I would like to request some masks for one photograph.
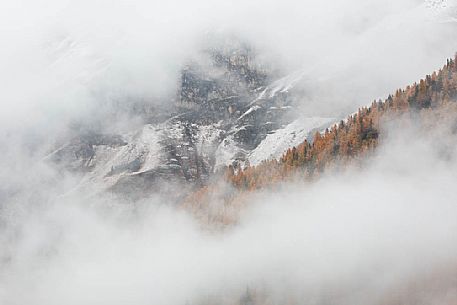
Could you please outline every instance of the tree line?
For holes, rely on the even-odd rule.
[[[305,139],[300,145],[287,149],[279,160],[266,160],[255,166],[247,166],[243,168],[235,168],[230,165],[224,171],[224,178],[238,189],[249,190],[261,188],[286,179],[292,176],[302,176],[306,179],[320,174],[329,168],[343,167],[356,157],[361,157],[374,149],[379,143],[383,122],[399,116],[413,118],[423,109],[434,109],[448,103],[455,103],[457,92],[457,56],[453,59],[449,59],[442,69],[429,75],[405,89],[398,89],[393,95],[389,95],[384,101],[373,101],[369,107],[361,107],[357,112],[322,132],[315,132],[312,143]]]
[[[223,169],[213,183],[200,188],[188,196],[184,203],[184,207],[193,211],[205,222],[209,223],[228,224],[235,222],[240,208],[249,201],[249,191],[273,186],[290,179],[312,180],[317,178],[328,169],[337,170],[344,170],[349,165],[356,164],[356,160],[365,160],[367,155],[371,154],[374,150],[385,137],[386,131],[383,127],[390,121],[399,122],[404,125],[420,122],[427,126],[436,126],[442,118],[441,113],[451,112],[457,114],[457,53],[455,58],[447,60],[446,64],[438,71],[403,89],[399,89],[384,100],[373,101],[369,107],[361,107],[358,111],[323,131],[315,133],[312,141],[303,140],[301,144],[285,151],[280,159],[266,160],[255,166],[236,167],[230,166]]]

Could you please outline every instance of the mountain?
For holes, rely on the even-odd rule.
[[[76,187],[93,194],[107,190],[117,195],[139,198],[158,192],[172,193],[180,198],[192,188],[208,185],[213,174],[232,166],[234,172],[260,164],[265,160],[279,160],[287,149],[300,146],[304,139],[311,143],[317,131],[324,131],[342,118],[338,112],[307,113],[299,108],[307,101],[307,90],[302,86],[304,82],[314,83],[306,78],[311,76],[305,71],[297,71],[287,74],[276,69],[273,63],[264,61],[250,44],[232,37],[211,37],[211,41],[197,54],[189,57],[187,64],[181,69],[175,94],[167,99],[158,103],[128,98],[115,104],[114,112],[140,118],[142,122],[133,130],[120,132],[106,128],[78,127],[71,137],[63,138],[45,158],[58,167],[79,174],[81,179]],[[66,38],[56,44],[49,46],[50,53],[58,59],[51,69],[66,69],[66,59],[88,68],[92,73],[82,73],[75,76],[86,82],[110,68],[110,63],[93,53],[90,48]],[[425,9],[435,21],[447,22],[454,21],[456,1],[431,0],[425,2],[419,9]],[[173,191],[175,184],[183,185],[181,195]],[[111,118],[98,121],[116,121],[116,116]]]
[[[449,60],[440,70],[403,89],[399,89],[383,101],[373,101],[370,106],[359,108],[357,112],[321,131],[317,129],[311,137],[300,134],[301,143],[292,145],[278,158],[266,159],[244,167],[228,166],[218,180],[196,192],[190,194],[185,201],[186,207],[206,222],[220,224],[229,224],[236,221],[239,210],[249,198],[249,192],[261,189],[273,189],[288,181],[313,181],[326,172],[339,172],[355,165],[363,166],[382,141],[386,139],[388,127],[393,125],[399,128],[415,126],[422,135],[439,128],[438,126],[450,128],[449,133],[454,137],[456,133],[457,111],[457,56]],[[280,142],[279,138],[271,142],[268,136],[258,148],[264,153],[276,153],[273,144]],[[444,159],[448,152],[442,151]],[[294,122],[288,126],[293,129]],[[276,132],[280,135],[284,130]],[[268,147],[267,142],[273,145]],[[218,210],[218,206],[224,207]]]
[[[144,124],[134,131],[124,134],[111,134],[88,128],[78,131],[71,140],[65,140],[47,156],[47,160],[61,168],[81,174],[81,179],[76,188],[94,192],[107,190],[119,195],[138,198],[154,193],[171,193],[179,198],[183,195],[172,191],[176,184],[185,185],[182,189],[185,194],[190,188],[207,184],[211,175],[218,170],[229,165],[240,168],[250,164],[257,164],[263,160],[279,158],[284,150],[301,142],[303,138],[309,137],[317,130],[321,130],[335,122],[335,118],[308,116],[297,111],[303,92],[295,87],[303,79],[303,71],[280,77],[279,72],[258,60],[256,52],[250,45],[231,39],[205,49],[182,68],[177,92],[171,103],[163,103],[171,106],[158,106],[146,103],[133,103],[128,111],[143,118]],[[65,56],[73,53],[66,51]]]
[[[442,69],[429,75],[405,89],[399,89],[385,100],[374,101],[370,106],[360,108],[357,112],[322,132],[316,132],[311,140],[306,138],[298,145],[288,148],[279,160],[266,161],[257,166],[236,170],[230,167],[228,169],[229,179],[235,186],[242,188],[253,189],[267,185],[278,179],[284,179],[299,172],[306,177],[311,177],[331,168],[340,167],[356,158],[369,153],[378,145],[386,120],[400,120],[408,123],[428,126],[429,121],[436,122],[437,118],[433,116],[444,118],[456,116],[457,78],[457,54],[455,59],[450,59]]]

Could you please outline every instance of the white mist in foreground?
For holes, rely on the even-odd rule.
[[[366,169],[324,178],[312,185],[289,187],[278,193],[264,193],[253,196],[252,204],[235,227],[220,233],[203,232],[189,215],[151,199],[132,208],[114,204],[110,207],[101,202],[83,202],[79,198],[57,200],[51,204],[41,204],[39,208],[10,209],[1,229],[0,304],[17,304],[197,304],[201,301],[235,304],[248,287],[264,294],[271,303],[280,304],[294,301],[301,304],[387,304],[396,302],[419,304],[448,304],[456,301],[455,278],[457,271],[457,193],[455,187],[457,180],[456,145],[451,136],[436,133],[434,138],[417,139],[412,132],[402,136],[394,137],[382,147]]]

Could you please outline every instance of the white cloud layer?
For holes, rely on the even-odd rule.
[[[457,211],[455,185],[457,181],[455,155],[457,146],[450,133],[441,132],[417,138],[417,129],[391,133],[391,138],[369,162],[367,168],[324,178],[312,185],[285,186],[283,191],[254,194],[249,209],[242,213],[240,224],[224,232],[210,233],[201,229],[190,216],[153,198],[130,207],[109,200],[82,200],[82,196],[52,196],[48,203],[32,201],[33,205],[27,206],[17,203],[4,208],[1,235],[0,304],[187,304],[194,304],[214,298],[223,304],[238,300],[248,287],[280,304],[292,299],[319,305],[329,301],[333,304],[389,304],[398,300],[413,304],[445,304],[455,299],[455,258],[457,254]],[[439,133],[441,141],[434,139]]]

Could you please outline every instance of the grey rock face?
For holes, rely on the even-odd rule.
[[[155,118],[134,133],[121,135],[111,135],[91,133],[80,135],[58,149],[47,158],[68,170],[85,172],[81,185],[96,185],[101,189],[124,195],[132,194],[138,198],[153,192],[169,192],[168,186],[177,184],[187,186],[180,189],[185,193],[191,187],[205,184],[216,169],[229,164],[240,166],[248,160],[248,156],[265,138],[269,134],[289,123],[294,119],[294,98],[289,91],[296,80],[285,78],[272,81],[275,77],[270,70],[265,68],[257,62],[255,53],[248,45],[238,44],[234,47],[230,44],[206,49],[198,60],[193,60],[182,69],[177,98],[171,109],[162,112],[158,109],[150,110],[146,104],[137,108],[149,114],[153,112]]]

